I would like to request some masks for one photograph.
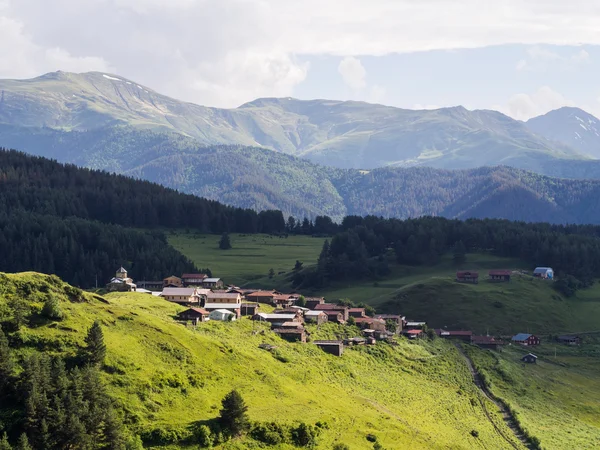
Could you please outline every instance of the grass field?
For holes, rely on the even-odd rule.
[[[172,319],[180,307],[145,294],[110,294],[103,298],[86,295],[87,302],[73,303],[68,301],[64,290],[48,277],[34,274],[8,275],[0,296],[0,310],[6,309],[5,297],[16,292],[26,292],[26,298],[33,311],[41,309],[41,301],[47,293],[57,297],[67,318],[61,322],[36,323],[34,327],[20,329],[20,341],[26,344],[17,350],[20,356],[36,351],[74,355],[82,344],[87,329],[96,318],[102,322],[108,351],[104,377],[110,392],[122,406],[132,427],[141,433],[159,429],[163,435],[189,436],[191,425],[217,417],[221,398],[233,387],[241,391],[248,405],[251,419],[257,421],[326,423],[316,448],[331,449],[334,442],[345,442],[353,449],[371,449],[374,445],[366,440],[367,433],[374,434],[385,448],[438,449],[514,448],[495,429],[475,397],[479,395],[462,360],[453,346],[442,340],[413,342],[400,339],[396,346],[381,343],[374,346],[349,349],[339,358],[326,354],[312,344],[286,343],[261,324],[245,319],[229,323],[206,322],[196,329],[178,324]],[[314,337],[329,337],[340,331],[335,324],[312,330]],[[221,448],[261,448],[245,439],[227,444]],[[278,347],[273,353],[257,348],[260,343],[270,343]],[[506,427],[498,414],[492,414],[492,420],[500,427]]]
[[[219,250],[220,235],[208,235],[179,233],[169,235],[168,239],[170,244],[188,257],[199,267],[206,267],[210,268],[214,276],[221,277],[228,283],[244,286],[249,285],[260,287],[283,283],[284,274],[292,271],[297,259],[307,265],[316,264],[325,239],[306,236],[290,236],[286,238],[260,234],[252,235],[231,234],[230,238],[232,246],[231,250]],[[271,268],[275,271],[276,277],[272,280],[268,280],[268,273]]]
[[[542,340],[542,345],[534,348],[525,348],[518,346],[511,346],[499,353],[473,349],[469,352],[479,370],[484,373],[491,384],[491,390],[498,396],[506,400],[513,410],[517,411],[517,416],[523,426],[540,439],[543,448],[549,450],[577,449],[579,450],[600,448],[600,365],[600,338],[587,337],[587,343],[575,348]],[[520,362],[520,358],[530,350],[539,357],[537,364],[525,364]]]

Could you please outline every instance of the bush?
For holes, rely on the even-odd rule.
[[[211,447],[213,443],[213,437],[212,433],[210,429],[207,425],[200,425],[196,431],[195,436],[196,441],[200,447],[205,447],[203,448]]]
[[[478,438],[479,436],[479,434],[477,430],[471,430],[470,434],[475,438]]]
[[[349,446],[345,445],[347,444],[336,443],[333,447],[333,450],[350,450]]]
[[[296,428],[292,429],[292,441],[296,446],[305,447],[311,447],[316,445],[316,441],[319,431],[315,427],[302,423]]]
[[[44,303],[41,313],[43,316],[51,320],[61,320],[64,318],[64,314],[61,309],[58,299],[52,296],[49,296]]]
[[[366,439],[367,441],[372,442],[377,442],[377,437],[375,435],[371,434],[367,434]]]
[[[276,445],[289,442],[290,438],[290,433],[288,428],[274,422],[268,423],[255,423],[250,433],[252,438],[260,442],[270,445]]]

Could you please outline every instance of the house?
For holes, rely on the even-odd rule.
[[[495,339],[494,337],[488,336],[483,336],[473,335],[471,338],[471,343],[480,347],[481,348],[485,348],[490,349],[497,350],[499,346],[503,345],[503,342]]]
[[[582,342],[581,341],[580,337],[576,336],[568,335],[563,335],[557,337],[558,342],[569,345],[578,345]]]
[[[126,270],[122,267],[116,271],[115,278],[114,276],[108,284],[107,282],[106,288],[108,291],[115,292],[135,292],[137,288],[136,284],[133,283],[133,279],[129,278]]]
[[[438,336],[442,338],[449,339],[454,339],[461,340],[467,342],[471,342],[472,338],[472,331],[451,331],[440,329],[436,329],[435,331]]]
[[[351,317],[359,318],[366,317],[366,315],[365,308],[349,308],[348,312]]]
[[[185,321],[191,321],[195,324],[208,320],[209,312],[201,308],[191,308],[182,312],[177,315],[178,320]]]
[[[248,301],[266,304],[272,304],[274,296],[276,295],[274,291],[257,291],[245,295]]]
[[[328,316],[322,311],[305,311],[304,314],[305,321],[315,323],[319,325],[328,321]],[[341,319],[341,314],[340,317]]]
[[[144,289],[137,287],[136,290],[137,293],[152,294],[153,292],[149,290],[145,289]]]
[[[299,316],[295,314],[276,314],[258,313],[252,317],[253,320],[262,321],[270,323],[274,327],[278,327],[287,322],[297,322],[301,323],[301,318],[299,321]]]
[[[288,294],[275,294],[273,297],[272,301],[274,306],[279,307],[283,307],[283,308],[291,306],[295,303],[295,298]]]
[[[241,304],[241,295],[238,293],[216,292],[215,291],[206,293],[206,303],[216,303],[237,304]]]
[[[552,268],[546,267],[538,267],[534,269],[533,276],[539,278],[552,280],[554,277],[554,273]]]
[[[321,311],[337,311],[343,314],[343,321],[347,321],[349,316],[349,308],[346,306],[333,304],[321,303],[322,304],[317,304],[314,308],[314,310]]]
[[[420,329],[421,330],[426,326],[426,322],[412,321],[409,321],[405,322],[404,327],[407,330],[416,330]]]
[[[343,343],[345,346],[364,345],[365,345],[367,340],[365,338],[359,337],[352,337],[354,338],[350,338],[344,339]]]
[[[182,282],[184,287],[193,286],[202,286],[202,284],[203,280],[207,278],[207,274],[183,274],[181,277]]]
[[[340,311],[321,311],[326,314],[327,318],[327,322],[339,323],[341,324],[345,323],[344,317],[342,312]]]
[[[138,288],[146,289],[150,291],[162,291],[163,287],[163,281],[138,281],[136,284]]]
[[[312,310],[314,310],[316,306],[317,305],[325,303],[325,299],[322,297],[305,297],[306,307]]]
[[[489,280],[493,282],[510,282],[512,272],[509,270],[490,270],[489,273]]]
[[[236,314],[233,312],[226,309],[214,309],[216,310],[212,310],[209,314],[209,318],[210,320],[221,321],[232,321],[236,320]]]
[[[362,329],[369,329],[377,331],[386,331],[386,323],[384,320],[367,317],[355,317],[354,320],[357,326]]]
[[[339,357],[343,355],[344,345],[342,341],[324,340],[314,341],[314,344],[320,348],[327,353],[331,354]]]
[[[260,305],[257,303],[241,303],[240,311],[242,316],[253,316],[258,313],[258,312]]]
[[[306,332],[304,328],[275,328],[272,330],[282,338],[290,342],[297,342],[306,343]]]
[[[531,334],[523,333],[519,333],[511,338],[511,341],[518,344],[526,346],[530,346],[539,345],[541,340],[537,337]]]
[[[406,318],[400,315],[388,314],[377,314],[379,315],[375,315],[375,318],[383,320],[387,322],[388,321],[393,321],[396,326],[396,331],[395,329],[396,334],[400,334],[402,332],[403,326],[405,319]]]
[[[171,287],[167,287],[169,288],[164,288],[160,296],[164,298],[165,300],[184,305],[191,305],[193,304],[200,305],[200,296],[195,288]]]
[[[478,272],[468,271],[458,271],[456,274],[456,280],[457,282],[468,283],[478,284],[479,276]]]
[[[222,280],[219,278],[205,278],[202,282],[202,287],[207,288],[223,288],[224,284]]]
[[[174,288],[183,287],[183,283],[181,279],[181,278],[172,275],[172,276],[163,279],[163,288],[168,288],[166,287]]]
[[[419,329],[410,329],[403,331],[403,334],[407,336],[410,339],[415,339],[422,336],[423,334],[423,330]]]
[[[522,362],[535,364],[537,361],[537,356],[531,353],[529,353],[521,358],[521,360]]]

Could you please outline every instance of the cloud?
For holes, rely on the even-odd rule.
[[[366,71],[360,60],[351,56],[341,60],[338,67],[338,71],[342,77],[345,84],[349,87],[356,90],[364,88],[366,85]]]
[[[25,77],[56,69],[59,62],[81,71],[106,66],[119,74],[171,95],[200,103],[218,106],[235,106],[258,95],[291,95],[298,84],[303,82],[310,67],[307,61],[320,55],[381,55],[442,49],[475,48],[505,44],[554,44],[559,45],[600,44],[600,3],[587,0],[508,0],[489,2],[482,9],[480,0],[459,0],[452,2],[440,0],[326,0],[218,0],[0,0],[0,77],[12,76]],[[357,71],[350,83],[358,87],[366,83]],[[572,63],[585,59],[585,55],[579,51]],[[528,67],[532,56],[528,56],[522,68]]]
[[[531,94],[520,93],[512,96],[504,107],[497,108],[509,116],[519,120],[527,120],[533,117],[541,115],[564,106],[575,106],[574,102],[566,98],[561,94],[553,90],[549,86],[544,86]]]
[[[550,68],[559,68],[567,70],[573,69],[582,64],[590,63],[590,55],[586,50],[581,49],[568,56],[562,56],[557,52],[539,45],[535,45],[527,49],[528,58],[519,60],[516,66],[516,71],[531,70],[546,70]]]

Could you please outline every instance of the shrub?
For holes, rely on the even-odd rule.
[[[250,433],[252,438],[260,442],[270,445],[276,445],[289,442],[290,438],[289,428],[273,422],[268,423],[255,423]]]
[[[366,439],[367,441],[372,442],[377,442],[377,437],[375,435],[371,434],[367,434]]]
[[[333,450],[350,450],[349,446],[345,445],[347,444],[336,443],[333,447]]]
[[[213,443],[213,437],[212,433],[210,429],[207,425],[200,425],[196,431],[195,436],[196,441],[200,447],[205,447],[203,448],[211,447]]]
[[[55,297],[49,296],[44,303],[41,313],[43,316],[51,320],[61,320],[64,318],[64,314],[60,307],[59,300]]]
[[[305,447],[311,447],[316,445],[316,441],[319,432],[318,429],[313,426],[302,423],[297,427],[292,430],[292,441],[296,446]]]
[[[479,434],[477,430],[471,430],[470,434],[475,438],[478,438],[479,436]]]

